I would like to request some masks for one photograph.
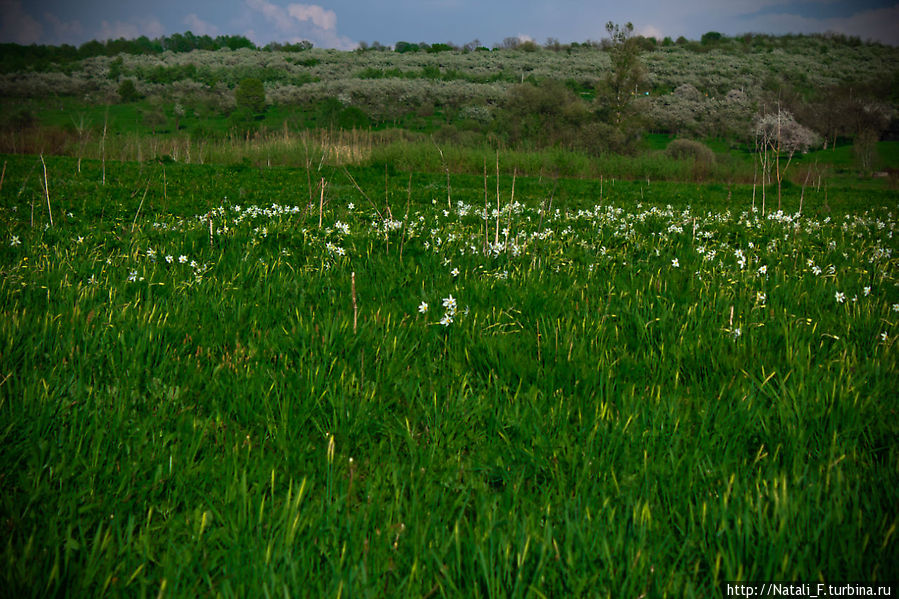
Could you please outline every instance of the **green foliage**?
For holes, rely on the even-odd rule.
[[[532,147],[544,147],[559,144],[571,146],[579,129],[592,118],[585,103],[561,82],[549,80],[537,85],[523,84],[512,87],[505,99],[499,125],[512,144],[526,144]]]
[[[448,44],[444,43],[436,43],[431,45],[427,48],[427,52],[433,54],[450,51],[454,50],[454,48]]]
[[[420,50],[419,45],[413,43],[402,41],[398,41],[395,45],[394,51],[398,53],[417,52]]]
[[[142,96],[137,90],[134,82],[131,78],[122,80],[117,89],[118,96],[122,102],[133,102],[139,100]]]
[[[721,33],[714,31],[705,32],[701,37],[700,43],[705,46],[715,44],[722,41],[724,38]]]
[[[608,21],[606,28],[610,41],[609,55],[611,60],[611,67],[597,87],[595,100],[600,117],[614,126],[619,131],[617,136],[621,141],[617,150],[626,151],[632,149],[639,129],[638,112],[635,108],[635,99],[641,85],[645,81],[646,71],[640,57],[641,50],[633,33],[634,29],[631,23],[621,26]]]
[[[704,165],[712,165],[715,161],[715,156],[711,149],[700,142],[694,140],[684,139],[675,139],[669,144],[665,150],[666,155],[672,158],[680,160],[688,159]]]
[[[253,78],[245,78],[239,83],[235,91],[235,99],[238,107],[252,114],[259,114],[265,112],[266,100],[265,89],[261,80]]]
[[[855,137],[853,144],[853,153],[856,163],[857,168],[864,173],[870,173],[875,167],[877,160],[877,142],[879,141],[877,132],[871,129],[865,129]]]

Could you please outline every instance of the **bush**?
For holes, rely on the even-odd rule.
[[[681,160],[687,160],[692,159],[695,163],[705,165],[711,165],[715,163],[715,156],[712,150],[700,142],[694,140],[684,139],[675,139],[666,147],[665,154],[671,158]]]
[[[253,78],[247,78],[240,81],[235,92],[235,99],[238,107],[246,110],[254,114],[259,114],[265,112],[266,101],[265,92],[263,84],[259,79]]]
[[[131,79],[125,79],[119,84],[117,91],[121,101],[126,103],[139,100],[141,96],[137,90],[134,81]]]

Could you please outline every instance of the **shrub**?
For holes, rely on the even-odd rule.
[[[235,99],[238,107],[246,110],[254,114],[264,113],[266,101],[265,92],[263,84],[259,79],[253,78],[244,78],[238,85],[235,91]]]
[[[139,100],[141,96],[137,90],[134,81],[131,79],[124,79],[119,85],[117,91],[121,101],[126,103]]]
[[[697,164],[712,165],[715,161],[715,156],[712,150],[700,142],[694,140],[684,139],[674,139],[665,150],[665,154],[673,159],[684,160],[693,159]]]

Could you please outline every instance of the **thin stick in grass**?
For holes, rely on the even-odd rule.
[[[108,107],[104,117],[104,122],[103,133],[101,141],[101,152],[102,174],[102,179],[101,184],[105,186],[106,177],[105,160],[106,155],[105,148],[105,143],[107,134],[108,116]]]
[[[131,233],[133,234],[134,229],[139,216],[140,212],[148,191],[150,180],[149,182],[149,178],[146,186],[134,218],[131,228]]]
[[[412,175],[410,172],[407,193],[407,201],[403,220],[403,224],[401,242],[399,256],[400,263],[402,261],[405,237],[406,225],[408,220],[410,203],[411,203],[411,183]]]
[[[513,170],[513,178],[512,182],[511,195],[508,206],[508,214],[506,231],[505,238],[505,249],[507,253],[508,251],[509,244],[508,242],[509,236],[511,232],[512,214],[512,205],[514,201],[515,184],[516,180],[517,172],[517,166]]]
[[[2,192],[2,190],[3,182],[5,178],[5,172],[7,163],[8,162],[4,161],[2,169],[2,173],[0,173],[0,192]]]
[[[323,210],[323,202],[324,190],[325,182],[323,177],[320,184],[320,195],[319,212],[318,229],[320,230],[322,226]]]
[[[484,157],[484,163],[483,167],[484,173],[484,252],[486,253],[489,242],[489,233],[488,210],[488,202],[487,179],[486,157]]]
[[[499,171],[498,150],[496,156],[496,198],[497,202],[496,211],[496,222],[495,231],[494,246],[498,246],[499,234],[500,210],[500,196]]]
[[[444,167],[445,172],[447,181],[447,192],[448,210],[452,212],[451,195],[450,180],[450,176],[448,166],[443,153],[439,146],[438,147],[435,141],[435,146],[440,154],[441,160]]]
[[[385,201],[386,211],[389,219],[393,219],[391,210],[389,202],[388,187],[389,178],[388,175],[388,167],[385,163]]]
[[[50,201],[48,179],[46,165],[42,154],[40,154],[40,159],[43,167],[44,183],[44,187],[48,210],[50,224],[51,228],[53,225],[53,221],[51,205]]]
[[[353,178],[349,173],[345,166],[343,168],[345,174],[360,193],[369,203],[373,207],[379,218],[383,220],[383,216],[381,212],[377,207],[375,203],[371,200],[359,186]]]
[[[354,270],[351,274],[351,288],[353,311],[353,330],[354,336],[357,332],[358,309],[357,302],[356,293],[355,274]]]

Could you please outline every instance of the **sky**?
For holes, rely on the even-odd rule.
[[[477,40],[488,48],[510,36],[542,43],[553,37],[563,43],[605,38],[605,22],[633,23],[637,32],[645,36],[699,39],[704,32],[715,31],[731,36],[746,33],[811,33],[832,31],[899,46],[899,0],[355,0],[319,0],[318,4],[271,0],[0,0],[0,42],[78,45],[86,41],[148,36],[152,38],[190,30],[197,35],[244,35],[257,44],[309,40],[318,48],[354,49],[361,41],[393,45],[398,41],[465,44]]]

